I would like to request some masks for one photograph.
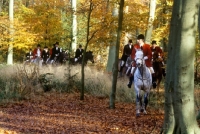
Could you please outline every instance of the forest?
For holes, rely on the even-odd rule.
[[[0,0],[0,102],[0,133],[5,134],[24,134],[31,133],[36,134],[40,133],[69,134],[73,133],[82,134],[94,134],[98,133],[107,134],[113,134],[117,133],[128,134],[191,134],[200,133],[199,125],[200,111],[199,113],[200,100],[199,98],[200,62],[199,32],[200,26],[199,8],[200,2],[197,0],[99,0]],[[137,108],[135,102],[137,98],[134,87],[128,88],[127,84],[129,80],[129,76],[119,74],[119,60],[122,56],[124,47],[130,39],[136,44],[140,34],[145,35],[145,43],[152,45],[152,40],[156,41],[158,46],[163,50],[163,62],[166,72],[166,76],[162,78],[159,89],[151,88],[148,100],[147,114],[142,114],[138,118],[135,112]],[[63,52],[69,55],[64,64],[54,64],[42,65],[27,61],[26,54],[40,46],[41,50],[49,49],[51,54],[56,43]],[[76,50],[81,46],[84,51],[81,64],[71,64],[71,59],[76,58]],[[88,52],[92,54],[93,59],[85,64]]]

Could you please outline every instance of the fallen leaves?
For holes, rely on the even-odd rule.
[[[0,133],[11,134],[11,133],[16,134],[22,133],[26,134],[29,133],[38,134],[42,133],[53,134],[72,134],[70,133],[79,134],[97,134],[95,133],[108,134],[122,133],[131,134],[144,134],[151,133],[155,134],[159,133],[162,126],[163,120],[163,114],[159,114],[154,110],[149,107],[147,115],[142,115],[138,118],[136,118],[135,113],[135,104],[127,103],[122,103],[116,102],[116,109],[109,109],[109,98],[100,99],[96,97],[88,95],[85,95],[85,100],[81,101],[78,93],[71,94],[67,94],[51,92],[52,93],[46,93],[43,95],[39,95],[34,98],[16,103],[11,103],[6,106],[1,106],[0,109]]]

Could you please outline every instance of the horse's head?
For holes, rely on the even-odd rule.
[[[88,51],[87,53],[86,51],[86,61],[88,61],[88,60],[92,62],[93,63],[94,63],[94,59],[93,52],[92,51]]]
[[[159,53],[155,51],[152,55],[153,62],[162,62],[164,60],[160,57],[160,53]]]
[[[156,52],[153,52],[152,57],[153,61],[157,61],[155,60],[157,59],[159,55],[158,56],[158,52],[154,51]]]
[[[143,52],[139,50],[137,52],[136,50],[135,56],[136,66],[139,67],[140,67],[145,63],[143,57]]]

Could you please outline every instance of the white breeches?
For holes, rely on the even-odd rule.
[[[121,66],[123,66],[125,62],[122,60],[121,62]]]
[[[155,73],[154,69],[152,68],[154,67],[148,67],[151,73],[151,74]]]

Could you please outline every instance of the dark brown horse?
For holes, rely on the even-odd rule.
[[[158,52],[154,52],[153,57],[153,68],[155,72],[154,76],[153,76],[155,80],[157,87],[156,87],[158,94],[159,92],[160,84],[163,77],[163,65],[162,60],[163,62],[162,58],[159,57],[159,53]]]
[[[88,61],[92,61],[90,62],[94,63],[94,59],[93,52],[91,51],[87,51],[85,54],[85,59],[84,64],[87,65]],[[73,65],[82,64],[82,58],[79,58],[75,63],[75,58],[72,58],[68,59],[71,65],[72,64]]]

